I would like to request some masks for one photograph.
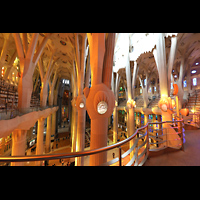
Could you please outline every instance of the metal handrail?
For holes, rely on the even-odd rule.
[[[158,135],[154,136],[150,134],[149,133],[149,138],[151,138],[157,142],[149,142],[150,145],[155,145],[162,144],[166,142],[167,143],[172,140],[174,141],[179,140],[181,140],[181,144],[179,144],[175,146],[171,146],[169,147],[177,149],[177,146],[182,147],[180,148],[184,151],[185,136],[183,127],[182,126],[184,120],[183,119],[181,120],[173,121],[169,121],[154,123],[156,122],[150,123],[153,124],[170,123],[174,124],[176,123],[180,125],[176,126],[172,126],[171,128],[175,129],[179,129],[175,132],[177,133],[167,133],[163,134],[165,132],[163,131],[163,132],[162,135]],[[164,145],[156,148],[150,148],[149,151],[159,151],[164,149],[168,147],[168,145]],[[179,135],[180,138],[172,139],[167,138],[168,135],[172,135],[174,134]],[[160,128],[162,129],[153,129],[154,133],[156,130],[156,132],[165,129],[167,132],[168,128]],[[160,138],[164,136],[166,136],[165,140],[164,140]]]
[[[183,122],[183,120],[179,120],[175,121],[168,121],[153,123],[148,122],[145,126],[142,127],[137,129],[134,134],[131,135],[131,136],[124,140],[114,144],[108,146],[90,150],[86,151],[83,151],[68,153],[50,154],[46,155],[38,155],[20,156],[14,156],[4,157],[0,157],[0,162],[16,162],[33,161],[50,160],[68,158],[79,157],[86,156],[94,154],[99,153],[113,149],[118,147],[120,152],[121,152],[121,146],[125,144],[134,138],[140,130],[147,128],[149,124],[157,124],[168,123],[172,123]],[[122,157],[120,153],[119,158],[120,163],[121,163],[121,159]]]

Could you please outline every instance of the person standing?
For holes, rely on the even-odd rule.
[[[113,158],[115,158],[115,153],[113,151],[112,156],[113,154]]]
[[[62,158],[62,166],[64,166],[64,160]]]

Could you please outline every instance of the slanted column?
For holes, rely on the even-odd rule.
[[[36,152],[36,155],[42,155],[43,153],[43,138],[44,126],[44,122],[45,118],[41,117],[43,118],[38,119],[38,123],[37,136]],[[41,166],[42,165],[42,161],[36,161],[36,165],[39,166]]]
[[[22,43],[21,38],[19,33],[13,33],[13,36],[15,41],[17,52],[20,62],[20,73],[21,77],[18,84],[18,109],[22,112],[26,112],[30,105],[31,96],[33,88],[32,78],[34,71],[35,67],[48,39],[50,35],[51,34],[46,34],[45,38],[42,41],[37,49],[36,54],[35,51],[38,41],[39,33],[33,33],[30,43],[31,44],[28,44],[27,35],[26,33],[23,33],[23,46]]]
[[[27,131],[25,130],[14,130],[12,134],[12,156],[25,156],[26,140],[26,135]],[[11,166],[23,166],[24,164],[24,162],[13,162],[12,161]]]

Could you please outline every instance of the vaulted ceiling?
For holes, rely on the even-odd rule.
[[[52,51],[56,51],[52,60],[56,61],[54,66],[53,73],[57,67],[59,71],[57,71],[61,78],[71,79],[72,68],[75,57],[75,53],[74,49],[75,43],[75,37],[74,33],[51,33],[47,43],[42,53],[41,57],[43,61],[44,71],[45,71],[49,61]],[[181,56],[183,56],[187,59],[188,65],[193,65],[200,56],[200,33],[178,33],[177,38],[178,36],[177,45],[177,51],[174,64],[174,67],[179,66],[181,60]],[[142,74],[146,72],[148,73],[153,71],[157,74],[157,70],[155,60],[152,51],[148,51],[150,52],[143,53],[137,58],[137,62],[139,66],[139,70],[138,74]],[[16,52],[15,42],[12,33],[0,33],[0,49],[2,49],[4,44],[4,39],[7,38],[9,39],[9,46],[7,52],[7,64]],[[165,40],[166,48],[166,58],[168,59],[169,54],[171,45],[171,36],[167,36]],[[37,46],[39,47],[40,44],[47,33],[40,33],[38,42]],[[27,33],[28,43],[31,41],[32,33]],[[134,65],[134,61],[131,61],[131,70],[133,70]],[[39,73],[38,65],[36,66],[35,73]],[[116,35],[116,41],[120,37],[118,33]],[[129,50],[134,50],[130,43]],[[126,78],[124,74],[122,80],[120,81],[125,81]],[[80,32],[79,37],[79,42],[82,37]],[[137,33],[133,34],[129,35],[135,36]],[[121,70],[121,74],[123,74],[123,70]],[[20,34],[20,35],[22,39],[22,34]]]
[[[182,58],[183,56],[186,61],[188,66],[194,66],[197,61],[200,61],[200,33],[178,33],[177,36],[177,50],[173,68],[177,68],[178,73],[181,60],[181,56]],[[142,53],[137,59],[136,61],[139,67],[138,75],[142,76],[146,73],[150,73],[153,71],[157,76],[158,78],[158,73],[155,61],[153,54],[153,49],[156,48],[156,44],[155,46],[151,51]],[[170,51],[171,43],[171,36],[166,36],[168,37],[165,37],[166,60],[168,59]],[[121,85],[122,87],[124,80],[126,83],[125,69],[121,69],[120,72],[122,74]],[[130,68],[131,66],[131,75],[133,70],[134,65],[134,61],[131,61]],[[134,51],[134,48],[131,43],[129,49]],[[136,34],[130,34],[130,37],[132,37]]]

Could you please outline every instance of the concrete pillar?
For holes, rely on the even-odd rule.
[[[43,153],[43,147],[44,149],[43,144],[43,137],[44,127],[44,123],[45,119],[44,118],[40,118],[38,121],[37,137],[36,151],[36,155],[42,155]],[[39,166],[43,165],[42,164],[42,161],[36,161],[36,165]]]
[[[71,135],[72,141],[71,152],[75,152],[76,150],[76,145],[77,129],[77,115],[78,115],[76,106],[75,105],[75,99],[73,99],[72,102],[72,119],[71,123],[72,121],[71,130]]]
[[[68,103],[68,112],[69,126],[69,132],[71,129],[71,92],[69,92]],[[67,121],[67,123],[68,123],[68,122]]]
[[[117,142],[118,130],[118,111],[116,106],[114,107],[113,118],[113,143],[116,143]]]
[[[51,119],[52,119],[52,115],[50,114],[47,118],[47,124],[46,137],[45,152],[48,153],[50,152],[50,148],[51,138],[51,128],[52,124]]]
[[[149,115],[148,114],[144,114],[144,127],[148,122]]]
[[[14,130],[12,134],[12,156],[25,156],[26,140],[26,135],[27,131],[25,130]],[[13,162],[12,161],[11,166],[22,166],[25,164],[22,162]]]
[[[156,122],[156,114],[153,114],[153,122]],[[154,124],[152,128],[155,130],[156,128],[156,123],[155,126]]]
[[[55,138],[56,124],[56,112],[55,112],[53,113],[52,114],[52,127],[51,134],[54,135]]]
[[[97,119],[93,120],[91,120],[91,142],[90,149],[96,149],[98,148],[107,146],[107,135],[104,134],[107,133],[108,125],[108,119],[106,118],[102,118],[101,120]],[[103,163],[107,162],[107,152],[103,152],[101,153],[100,153],[93,155],[90,156],[90,166],[97,166]]]
[[[112,113],[115,105],[115,98],[113,92],[110,90],[108,88],[105,84],[99,84],[90,88],[89,94],[88,96],[86,95],[87,98],[86,105],[88,113],[91,119],[91,134],[90,149],[96,149],[98,148],[107,146],[107,141],[108,123],[108,119]],[[97,154],[93,155],[90,156],[90,166],[99,165],[107,161],[107,152]],[[106,113],[101,113],[102,111]]]
[[[129,136],[130,135],[130,131],[129,124],[130,126],[129,119],[129,110],[127,113],[127,124],[126,122],[127,126],[127,132],[126,136]]]
[[[90,150],[94,149],[107,146],[108,121],[108,118],[112,115],[115,104],[115,97],[113,93],[110,89],[111,81],[113,58],[115,39],[115,34],[109,33],[106,41],[106,33],[87,33],[88,38],[90,51],[91,78],[92,87],[89,89],[87,86],[84,90],[84,94],[87,98],[86,103],[87,111],[91,119],[91,137]],[[107,152],[103,152],[98,154],[92,155],[90,157],[90,166],[99,165],[107,161]]]
[[[134,108],[130,108],[132,109],[129,109],[129,115],[128,120],[129,126],[129,130],[128,135],[129,133],[128,137],[134,134],[135,130],[135,119],[134,112]],[[135,138],[131,140],[129,146],[131,148],[135,142]],[[131,152],[130,155],[130,159],[132,158],[135,152],[135,150]]]
[[[84,151],[85,145],[85,127],[86,109],[86,99],[84,95],[79,95],[77,99],[76,104],[78,112],[77,130],[76,145],[76,152],[79,151]],[[84,157],[77,157],[79,158],[75,158],[75,165],[78,166],[83,166],[84,164]],[[83,106],[85,107],[82,107]]]
[[[130,131],[128,137],[134,134],[135,130],[135,119],[134,112],[134,108],[130,108],[132,109],[129,109],[129,115],[128,119],[129,127]]]
[[[191,65],[189,65],[187,75],[187,83],[188,93],[191,93]]]

